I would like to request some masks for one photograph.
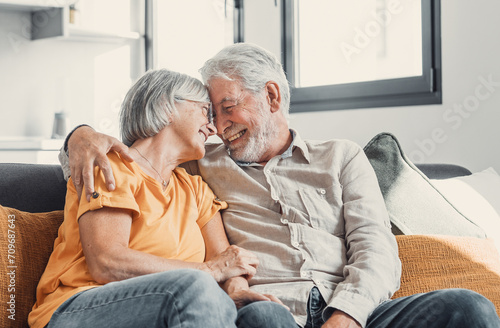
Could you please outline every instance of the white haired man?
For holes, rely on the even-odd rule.
[[[238,307],[238,327],[276,327],[269,318],[275,315],[277,322],[288,322],[292,316],[299,327],[500,327],[499,320],[492,303],[479,294],[463,289],[444,290],[389,300],[398,288],[401,270],[395,239],[391,232],[389,220],[373,169],[359,146],[346,140],[333,140],[322,142],[306,141],[288,127],[289,87],[281,65],[275,56],[257,46],[243,43],[229,46],[207,61],[200,71],[208,88],[215,116],[215,125],[223,144],[208,144],[205,158],[185,165],[191,173],[200,174],[218,196],[226,200],[229,206],[222,215],[229,242],[256,253],[260,263],[255,276],[250,281],[233,279],[227,289]],[[93,192],[91,173],[94,163],[104,169],[111,189],[115,182],[105,159],[105,153],[112,148],[127,154],[127,149],[115,139],[95,132],[87,127],[76,130],[68,142],[72,175],[82,189],[82,176],[88,196]],[[281,301],[291,311],[282,311]]]

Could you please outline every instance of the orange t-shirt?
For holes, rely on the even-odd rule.
[[[116,189],[112,192],[107,191],[102,172],[97,167],[95,173],[95,191],[100,195],[88,202],[84,196],[79,202],[72,180],[68,181],[63,223],[60,227],[54,245],[54,249],[38,285],[36,294],[37,300],[27,320],[32,328],[44,327],[49,321],[54,311],[71,296],[81,291],[100,286],[90,275],[80,241],[78,218],[89,210],[95,210],[105,207],[127,209],[132,211],[132,222],[129,248],[165,258],[196,262],[204,262],[205,246],[201,228],[214,217],[217,211],[227,208],[227,204],[217,199],[206,183],[198,176],[191,176],[182,168],[175,168],[165,192],[157,181],[143,172],[135,162],[126,162],[115,152],[108,154],[116,183]]]

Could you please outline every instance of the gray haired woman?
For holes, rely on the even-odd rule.
[[[79,196],[70,178],[68,185],[64,220],[47,266],[37,288],[37,301],[29,317],[30,327],[235,327],[236,306],[218,284],[231,279],[251,278],[255,273],[258,262],[254,254],[235,246],[229,246],[223,227],[219,211],[228,205],[217,198],[199,176],[192,176],[177,166],[184,162],[202,158],[205,153],[204,142],[217,131],[211,121],[211,110],[207,90],[200,81],[186,75],[163,69],[149,71],[135,83],[126,96],[122,106],[120,118],[122,139],[131,149],[132,163],[115,152],[107,154],[117,183],[113,191],[108,191],[102,170],[96,168],[94,192],[89,199]]]

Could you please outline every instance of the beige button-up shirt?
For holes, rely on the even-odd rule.
[[[327,312],[338,309],[348,313],[364,326],[368,316],[379,304],[390,298],[399,287],[401,268],[395,238],[390,231],[390,222],[375,174],[362,149],[355,143],[344,140],[334,140],[322,142],[304,141],[293,130],[294,139],[292,145],[283,155],[272,158],[266,165],[237,163],[229,157],[223,144],[208,144],[205,158],[196,162],[187,163],[188,171],[201,175],[218,197],[226,201],[230,205],[222,214],[229,242],[257,253],[260,263],[256,275],[250,282],[251,288],[259,292],[271,294],[281,299],[291,310],[298,324],[304,325],[307,317],[307,303],[310,289],[316,285],[328,305]]]

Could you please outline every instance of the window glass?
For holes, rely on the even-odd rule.
[[[413,0],[356,0],[352,1],[338,0],[295,0],[294,5],[294,28],[295,76],[294,86],[299,87],[306,87],[409,77],[422,75],[422,18],[421,2]]]
[[[198,71],[203,65],[205,61],[214,55],[226,45],[233,43],[233,25],[234,5],[233,1],[217,0],[158,0],[153,14],[155,23],[154,40],[154,68],[166,68],[200,78]]]

